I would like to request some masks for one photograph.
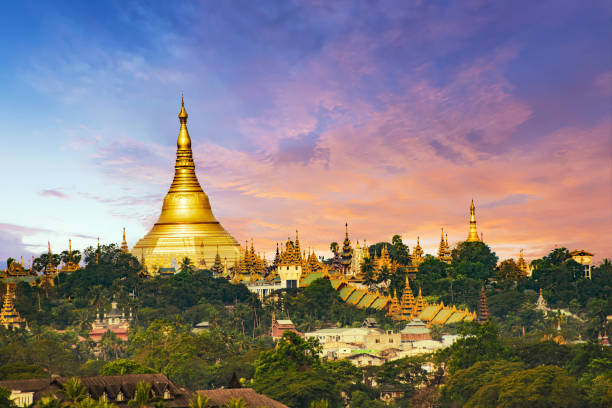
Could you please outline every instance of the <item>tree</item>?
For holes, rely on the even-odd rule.
[[[311,408],[330,408],[330,405],[328,400],[322,399],[323,400],[315,401],[311,402],[310,407]]]
[[[376,282],[375,271],[374,261],[373,261],[372,257],[368,257],[363,260],[360,268],[361,270],[362,279],[365,285],[369,287],[373,286]]]
[[[338,254],[339,246],[337,242],[332,242],[330,245],[330,249],[333,254],[336,255]]]
[[[210,399],[202,394],[198,392],[196,392],[189,403],[189,408],[209,408],[210,406]]]
[[[376,381],[380,387],[391,386],[398,389],[402,389],[408,395],[413,393],[417,387],[424,383],[427,379],[427,373],[423,368],[424,360],[420,357],[408,357],[388,362],[379,367],[376,373]]]
[[[7,268],[14,262],[15,262],[15,259],[11,257],[7,258],[6,264]]]
[[[55,395],[49,394],[51,395],[43,396],[38,404],[38,408],[62,408],[62,402],[54,396]]]
[[[573,377],[569,376],[564,369],[554,366],[540,366],[533,369],[518,371],[509,375],[497,378],[488,384],[482,387],[470,398],[465,407],[495,407],[504,408],[537,407],[574,408],[587,407],[587,400],[583,390],[578,384]]]
[[[70,405],[75,405],[79,402],[83,400],[87,397],[87,392],[85,388],[82,384],[80,379],[76,377],[72,377],[67,380],[63,385],[63,389],[59,392],[62,394],[62,400]]]
[[[497,278],[502,281],[507,283],[518,282],[521,277],[523,273],[516,263],[513,259],[507,259],[502,261],[497,269]]]
[[[137,374],[143,374],[156,373],[156,371],[137,362],[133,360],[127,359],[117,359],[117,360],[106,363],[102,368],[100,372],[101,375],[114,375]]]
[[[5,408],[16,408],[16,406],[14,402],[10,399],[11,393],[11,391],[5,388],[1,387],[0,388],[0,407]]]
[[[408,246],[403,243],[401,236],[397,234],[392,237],[392,259],[402,265],[410,265],[410,256]]]
[[[231,398],[229,401],[224,404],[224,408],[247,408],[248,406],[246,402],[241,398]]]
[[[495,253],[491,251],[489,247],[484,242],[469,242],[465,241],[458,244],[452,251],[452,264],[458,274],[470,277],[475,279],[484,280],[492,276],[493,271],[496,266],[498,259]]]
[[[137,384],[133,399],[128,402],[128,406],[135,408],[144,408],[148,406],[151,401],[151,384],[143,381],[141,381]]]
[[[182,261],[180,262],[179,267],[179,272],[182,273],[194,273],[195,271],[195,266],[192,262],[189,257],[184,257]]]

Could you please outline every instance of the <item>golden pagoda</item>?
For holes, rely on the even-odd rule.
[[[446,233],[446,238],[442,227],[441,240],[439,245],[438,254],[438,259],[443,262],[450,263],[452,260],[451,252],[450,248],[448,244],[448,238]]]
[[[26,320],[20,316],[14,305],[16,286],[16,282],[6,282],[6,290],[2,307],[0,311],[0,324],[4,326],[5,328],[16,327],[18,328],[26,326],[27,328]]]
[[[69,241],[68,260],[65,261],[61,269],[61,272],[70,273],[74,272],[80,268],[78,264],[79,263],[74,262],[73,258],[73,254],[71,246],[71,239],[69,239]]]
[[[132,254],[143,261],[145,267],[170,267],[173,259],[178,260],[188,256],[195,264],[199,264],[202,256],[206,262],[213,265],[216,255],[212,249],[218,246],[218,251],[221,257],[232,263],[236,262],[240,257],[240,247],[236,240],[223,228],[213,215],[208,196],[202,189],[196,175],[190,138],[187,127],[187,113],[182,100],[179,116],[180,128],[177,143],[177,149],[174,179],[164,199],[160,217],[146,236],[138,241],[132,250]],[[208,253],[202,254],[200,250],[202,244],[211,249]]]
[[[129,253],[129,248],[127,243],[126,238],[125,228],[123,228],[123,238],[120,249],[122,253]]]
[[[476,227],[475,208],[473,200],[472,200],[470,208],[470,225],[469,232],[468,236],[466,240],[468,242],[480,242],[481,240],[478,236],[477,230]]]
[[[420,239],[421,238],[417,237],[417,244],[414,248],[411,257],[412,266],[417,267],[424,261],[424,252],[421,246],[420,245]]]

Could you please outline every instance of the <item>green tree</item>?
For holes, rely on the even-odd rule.
[[[330,404],[328,400],[323,399],[321,400],[311,402],[310,407],[311,408],[330,408]]]
[[[87,397],[87,393],[86,389],[82,384],[80,379],[76,377],[69,378],[64,384],[61,391],[62,399],[68,406],[72,406],[83,400]]]
[[[101,368],[100,375],[114,375],[137,374],[143,374],[156,373],[156,371],[137,362],[133,360],[127,359],[118,359],[107,363]]]
[[[63,408],[61,400],[50,394],[51,395],[43,396],[38,404],[38,408]]]
[[[239,398],[231,398],[229,401],[224,404],[224,408],[246,408],[249,406],[248,405],[243,399]]]
[[[209,398],[205,396],[200,393],[196,392],[193,396],[189,403],[189,408],[209,408],[210,406],[210,402]]]
[[[5,388],[1,387],[0,388],[0,407],[5,408],[16,408],[16,406],[12,400],[10,399],[11,393],[11,391]]]
[[[337,242],[332,242],[330,245],[330,251],[335,255],[337,255],[339,250],[339,246]]]
[[[452,251],[452,264],[458,274],[480,280],[484,280],[492,276],[498,260],[498,258],[495,253],[491,251],[487,244],[480,242],[469,242],[465,241],[458,244]]]
[[[401,359],[388,362],[379,367],[375,375],[377,384],[381,387],[390,386],[402,390],[408,395],[412,394],[420,385],[424,384],[427,379],[427,373],[423,368],[424,359],[420,357],[407,357]]]
[[[587,400],[583,390],[578,384],[573,377],[569,376],[564,369],[554,366],[540,366],[533,369],[519,371],[497,379],[479,389],[467,403],[464,407],[491,407],[508,408],[531,407],[578,408],[587,406]]]
[[[151,401],[151,384],[143,381],[141,381],[137,384],[133,399],[128,402],[128,406],[135,408],[144,408],[148,407]]]
[[[376,283],[375,268],[374,262],[372,257],[366,257],[362,262],[360,268],[361,272],[361,276],[364,284],[369,287],[373,286]]]
[[[518,282],[521,278],[523,273],[516,263],[513,259],[507,259],[502,261],[498,267],[496,274],[498,279],[506,283]]]
[[[180,263],[179,266],[179,272],[182,273],[190,273],[190,274],[195,272],[195,266],[192,262],[189,257],[184,257]]]

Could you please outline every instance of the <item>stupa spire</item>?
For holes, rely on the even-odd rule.
[[[481,240],[478,236],[476,225],[475,209],[475,205],[474,204],[473,199],[472,199],[470,207],[470,222],[469,233],[466,241],[469,242],[478,242]]]
[[[147,260],[153,264],[168,267],[168,259],[175,257],[181,258],[185,256],[194,259],[198,258],[198,244],[203,242],[205,246],[214,245],[219,245],[220,256],[236,262],[240,257],[242,252],[238,243],[220,224],[213,215],[209,199],[197,179],[190,137],[187,126],[188,115],[185,108],[184,99],[181,95],[181,107],[178,116],[180,126],[178,134],[174,177],[168,192],[165,197],[159,219],[145,237],[139,240],[132,249],[132,253],[136,256],[146,256]],[[205,261],[212,263],[213,259],[211,252],[210,258]]]

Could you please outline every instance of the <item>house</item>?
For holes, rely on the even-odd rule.
[[[99,343],[106,332],[110,331],[123,341],[127,341],[130,322],[131,318],[131,311],[128,318],[124,312],[120,312],[117,305],[117,302],[113,300],[111,304],[111,310],[106,314],[102,314],[102,316],[98,313],[96,318],[92,323],[92,328],[89,333],[90,338],[97,343]]]
[[[276,341],[280,339],[285,331],[290,331],[302,336],[302,335],[296,328],[292,321],[288,319],[280,319],[278,320],[273,317],[270,333],[270,336]]]
[[[212,408],[220,408],[224,407],[226,403],[232,399],[241,399],[245,402],[247,407],[252,408],[289,408],[288,406],[266,396],[258,393],[250,388],[229,388],[227,389],[201,390],[196,391],[209,399],[209,406]]]
[[[415,341],[427,340],[431,340],[430,331],[425,323],[419,319],[413,319],[408,323],[404,329],[400,331],[401,337],[402,342]]]
[[[355,365],[359,367],[368,366],[379,366],[385,363],[386,359],[383,357],[378,356],[374,354],[366,353],[358,353],[347,357],[347,360],[351,361]]]
[[[142,381],[151,384],[151,398],[163,402],[168,408],[187,408],[192,395],[191,391],[175,384],[163,374],[132,374],[130,375],[80,377],[81,382],[90,397],[97,400],[101,399],[111,402],[121,408],[127,407],[130,400],[134,398],[134,394],[138,383]],[[39,401],[44,396],[51,394],[59,396],[59,392],[69,378],[59,377],[55,378],[18,380],[0,381],[0,386],[11,391],[11,398],[19,407],[25,407]]]

